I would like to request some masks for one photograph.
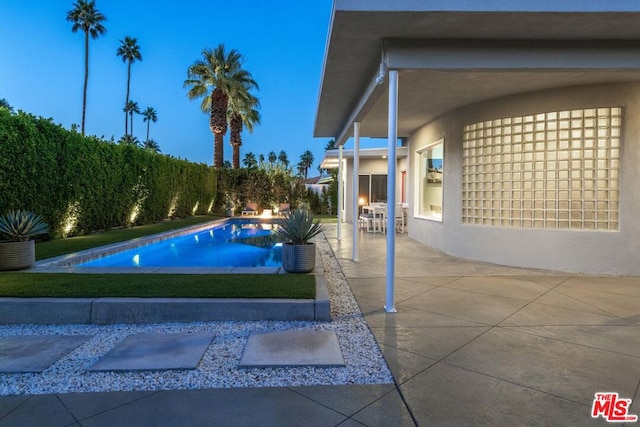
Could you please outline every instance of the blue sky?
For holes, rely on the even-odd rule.
[[[200,101],[189,101],[183,86],[187,68],[200,57],[203,48],[213,48],[223,42],[228,49],[235,49],[245,56],[244,67],[252,73],[261,88],[257,94],[261,101],[262,124],[252,134],[244,133],[241,157],[248,151],[266,156],[269,151],[285,150],[293,164],[298,161],[303,151],[311,149],[316,159],[313,172],[321,159],[328,139],[313,139],[313,130],[324,51],[332,5],[332,0],[293,1],[235,0],[192,0],[185,2],[162,0],[96,0],[97,9],[107,17],[107,33],[90,43],[90,63],[86,127],[87,134],[119,139],[124,133],[124,114],[122,110],[125,98],[127,67],[115,53],[122,39],[126,36],[136,37],[144,60],[132,64],[130,99],[137,102],[142,110],[151,105],[158,111],[158,121],[151,124],[151,137],[158,142],[163,153],[197,162],[212,164],[213,138],[208,126],[208,117],[199,110]],[[2,59],[0,63],[0,98],[6,98],[14,108],[50,118],[67,128],[81,121],[84,45],[83,33],[71,33],[71,23],[64,18],[73,5],[73,0],[0,0],[0,39],[2,43]],[[144,142],[146,127],[140,115],[134,118],[134,135]],[[225,160],[231,160],[232,150],[226,134],[224,150]]]

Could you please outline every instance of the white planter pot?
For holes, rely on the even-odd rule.
[[[315,243],[310,243],[299,245],[295,245],[291,243],[284,243],[282,247],[282,265],[285,271],[295,273],[307,273],[312,271],[315,267]]]
[[[7,241],[0,242],[0,271],[19,270],[29,268],[35,263],[35,241],[31,240],[19,242]]]

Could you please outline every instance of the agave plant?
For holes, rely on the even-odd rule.
[[[276,231],[288,241],[296,245],[307,244],[308,240],[312,238],[323,231],[322,226],[319,221],[313,222],[313,216],[308,210],[300,209],[294,209],[282,219]]]
[[[24,210],[13,210],[0,217],[0,234],[13,241],[26,241],[35,236],[48,233],[48,227],[41,217],[33,212]]]

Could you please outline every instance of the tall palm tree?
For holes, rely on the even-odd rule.
[[[125,36],[124,40],[120,40],[121,44],[118,48],[116,54],[121,57],[123,61],[128,63],[127,76],[127,83],[125,105],[129,102],[130,86],[131,66],[133,62],[142,60],[142,56],[140,52],[140,48],[137,43],[137,39],[127,36]],[[127,122],[128,116],[125,112],[125,133],[127,132],[128,124]]]
[[[303,168],[304,168],[304,176],[306,180],[308,176],[308,170],[312,165],[314,160],[314,156],[312,152],[310,150],[306,150],[301,156],[299,165]]]
[[[260,124],[260,114],[257,109],[259,106],[259,100],[254,96],[249,93],[247,87],[235,87],[228,102],[228,113],[230,132],[230,143],[233,148],[233,168],[240,168],[240,147],[242,144],[241,134],[243,127],[252,133],[255,124]]]
[[[107,31],[101,22],[106,21],[106,17],[95,8],[95,0],[79,0],[73,4],[73,9],[67,13],[66,19],[73,23],[71,32],[75,33],[79,30],[84,31],[85,47],[85,57],[84,66],[85,70],[83,92],[81,131],[83,136],[85,132],[86,103],[89,69],[89,36],[95,39]]]
[[[140,114],[140,110],[138,105],[137,102],[131,100],[127,102],[127,103],[123,109],[123,113],[124,112],[130,116],[130,131],[129,135],[133,136],[133,114]]]
[[[203,97],[201,104],[202,111],[210,114],[209,126],[214,136],[214,167],[222,167],[224,158],[223,151],[223,137],[227,130],[227,114],[229,97],[236,85],[252,88],[257,86],[250,73],[242,68],[242,55],[234,49],[226,53],[224,43],[213,49],[206,49],[202,51],[203,58],[195,61],[187,70],[187,78],[184,83],[184,87],[188,89],[188,98],[193,99]]]
[[[152,122],[156,123],[158,118],[157,115],[157,111],[152,107],[148,107],[142,112],[143,118],[144,116],[143,122],[147,122],[147,126],[146,141],[149,141],[149,137],[150,123]]]

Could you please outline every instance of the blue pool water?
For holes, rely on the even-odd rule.
[[[277,267],[281,266],[281,243],[278,243],[278,235],[274,230],[277,225],[241,221],[226,224],[195,233],[171,238],[155,243],[128,250],[79,264],[76,267]]]

